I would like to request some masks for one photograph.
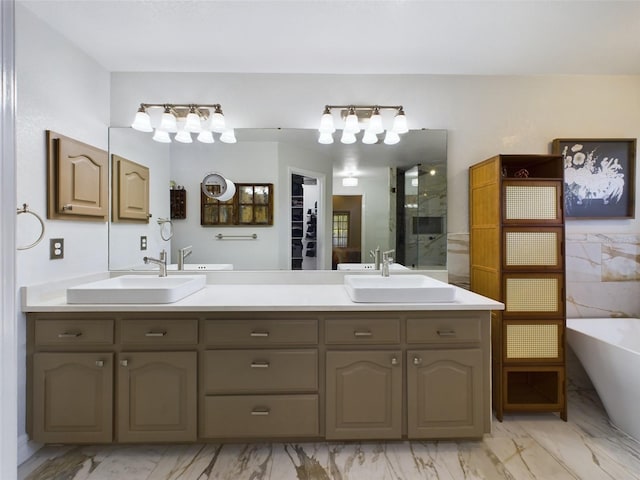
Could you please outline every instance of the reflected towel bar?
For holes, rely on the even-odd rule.
[[[220,233],[215,236],[218,240],[231,239],[257,239],[258,237],[259,236],[255,233],[250,235],[224,235]]]

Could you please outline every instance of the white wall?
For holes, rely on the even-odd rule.
[[[109,73],[20,5],[16,4],[16,61],[17,83],[17,204],[27,203],[31,209],[44,218],[46,214],[46,165],[45,130],[49,129],[97,147],[107,150],[109,114]],[[16,286],[40,283],[107,269],[107,223],[45,220],[45,235],[43,241],[34,248],[16,253]],[[18,431],[19,439],[19,459],[24,460],[30,453],[25,432],[25,336],[26,322],[23,314],[18,313],[19,405]],[[20,215],[16,225],[18,245],[25,245],[34,240],[32,227],[28,223],[27,215]],[[64,260],[49,260],[49,238],[63,237],[65,246]]]

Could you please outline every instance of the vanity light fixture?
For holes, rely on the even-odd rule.
[[[395,145],[401,140],[399,135],[408,132],[407,119],[402,105],[391,106],[383,105],[326,105],[322,114],[319,129],[320,134],[317,142],[323,144],[333,144],[333,134],[336,130],[333,111],[339,111],[343,122],[341,140],[342,144],[351,144],[357,141],[356,135],[364,130],[361,141],[366,144],[374,144],[379,143],[378,135],[385,133],[383,142],[388,145]],[[395,112],[392,122],[392,127],[384,130],[382,110]]]
[[[193,143],[192,134],[197,134],[197,140],[203,143],[215,143],[214,133],[220,134],[219,138],[222,143],[237,143],[233,129],[227,127],[224,115],[220,104],[161,104],[141,103],[131,127],[141,132],[154,132],[153,140],[164,143],[171,143],[170,133],[175,134],[174,139],[179,142],[186,143]]]

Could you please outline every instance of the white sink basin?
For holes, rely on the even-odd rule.
[[[195,263],[193,264],[184,264],[183,271],[208,271],[233,270],[233,264],[199,264]],[[166,267],[171,271],[178,270],[177,264],[171,264]]]
[[[67,288],[67,303],[76,304],[90,304],[173,303],[203,288],[206,283],[206,275],[179,275],[163,277],[148,275],[125,275]]]
[[[375,263],[339,263],[337,266],[337,270],[347,270],[354,271],[371,270],[375,270]],[[411,269],[401,264],[397,263],[392,263],[388,266],[390,271],[406,271]]]
[[[455,287],[448,284],[423,275],[392,275],[385,277],[378,275],[345,275],[344,280],[345,288],[352,301],[362,303],[429,303],[452,302],[455,297]]]

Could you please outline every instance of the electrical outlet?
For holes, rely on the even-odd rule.
[[[147,250],[147,236],[140,236],[140,250]]]
[[[54,239],[50,239],[50,260],[60,259],[64,259],[64,238],[56,238]]]

